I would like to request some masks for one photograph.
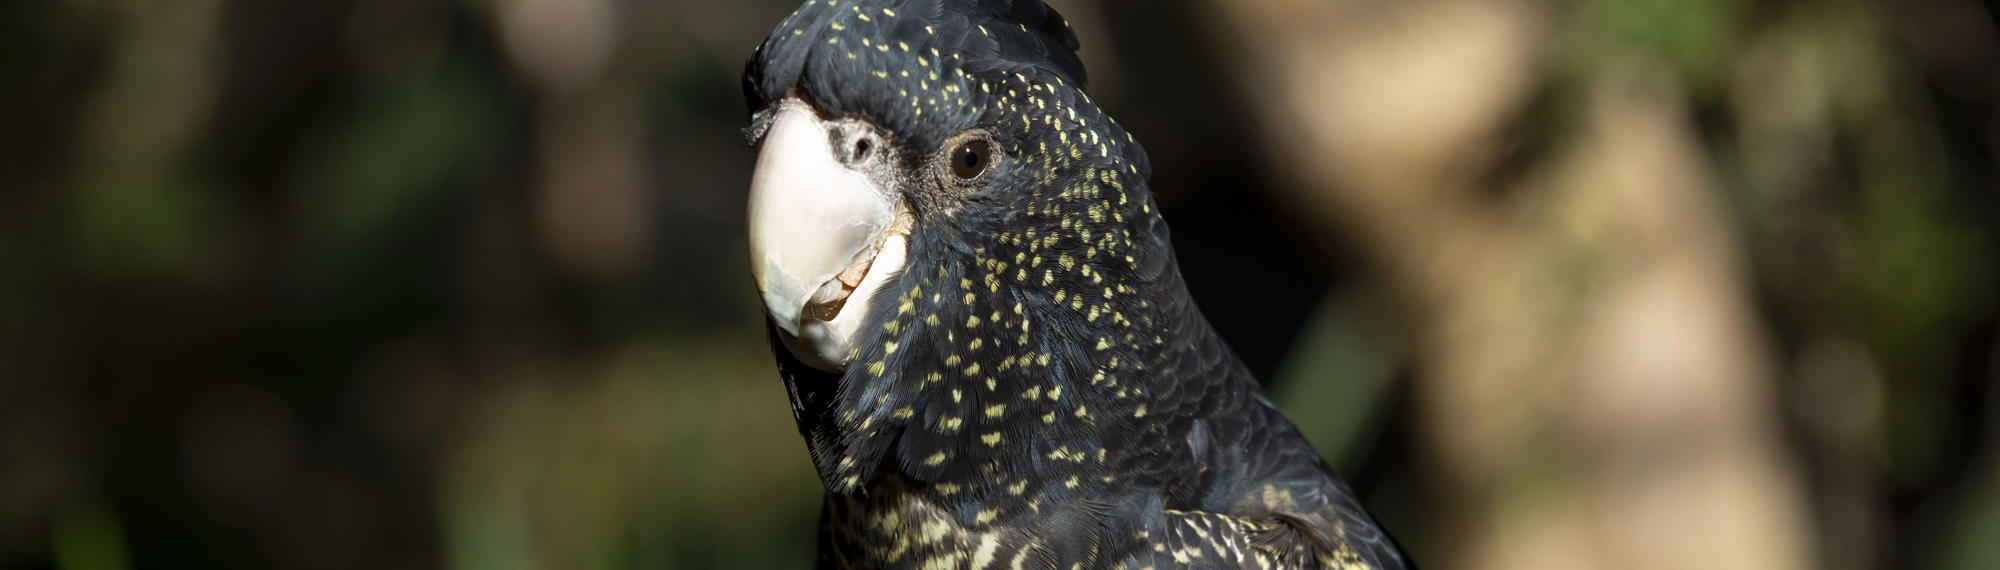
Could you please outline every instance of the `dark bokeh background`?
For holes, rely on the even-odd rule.
[[[753,151],[742,146],[738,72],[753,46],[795,2],[552,0],[57,0],[0,4],[0,568],[798,568],[808,562],[819,491],[772,369],[745,264],[743,202]],[[1478,529],[1455,528],[1464,476],[1447,434],[1468,430],[1441,396],[1467,368],[1446,357],[1471,352],[1446,315],[1464,311],[1425,283],[1478,287],[1492,273],[1443,271],[1411,241],[1464,229],[1453,208],[1379,217],[1350,195],[1397,197],[1426,185],[1367,172],[1471,171],[1473,203],[1527,234],[1600,244],[1646,228],[1596,223],[1588,193],[1537,182],[1661,140],[1620,136],[1662,124],[1681,162],[1611,163],[1627,179],[1685,176],[1715,225],[1699,232],[1741,312],[1746,417],[1765,418],[1777,445],[1760,453],[1782,494],[1772,533],[1801,541],[1781,568],[2000,568],[1999,338],[2000,234],[2000,53],[1993,1],[1502,1],[1466,14],[1463,2],[1055,1],[1082,35],[1094,96],[1147,145],[1190,288],[1218,328],[1419,559],[1450,568],[1612,560],[1553,541],[1509,558],[1483,558]],[[1491,117],[1476,161],[1423,162],[1419,139],[1458,116]],[[1349,72],[1303,99],[1275,96],[1276,60]],[[1592,298],[1592,287],[1530,291],[1539,308],[1494,301],[1499,328]],[[1383,131],[1360,122],[1327,153],[1288,123],[1349,120],[1386,107]],[[1455,68],[1463,37],[1520,48],[1517,67]],[[1541,264],[1613,284],[1645,279],[1584,253]],[[1264,30],[1257,13],[1308,13],[1347,27]],[[1599,335],[1582,333],[1510,335],[1588,356]],[[1533,410],[1590,390],[1501,390]],[[1418,53],[1410,58],[1316,59],[1322,35],[1349,53]],[[1628,95],[1669,118],[1621,128]],[[1534,499],[1478,510],[1498,522]],[[1611,526],[1633,511],[1604,509],[1584,519]],[[1646,327],[1638,343],[1672,342],[1674,331]]]

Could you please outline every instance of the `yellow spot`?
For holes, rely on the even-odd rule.
[[[947,456],[944,452],[940,451],[932,455],[925,460],[926,465],[935,467],[941,465],[946,460]]]
[[[1133,415],[1134,418],[1143,418],[1147,412],[1146,405],[1140,404],[1136,409]]]
[[[1073,489],[1077,488],[1080,484],[1079,478],[1076,476],[1072,476],[1064,483],[1067,488]]]
[[[1005,404],[997,404],[986,408],[985,413],[988,418],[999,418],[1003,416],[1005,411]]]
[[[984,524],[989,523],[997,517],[999,513],[999,509],[985,509],[976,514],[976,521],[980,524]]]
[[[993,432],[983,435],[981,438],[983,443],[991,447],[999,445],[1004,439],[1000,432]]]
[[[1022,399],[1033,401],[1039,398],[1041,391],[1041,386],[1034,386],[1023,392]]]
[[[955,417],[946,417],[941,420],[940,425],[945,431],[956,431],[962,424],[962,419]]]
[[[1049,392],[1049,398],[1053,401],[1059,401],[1062,391],[1062,386],[1052,386]]]
[[[869,371],[872,376],[879,377],[885,373],[886,367],[885,363],[882,361],[877,361],[869,365]]]
[[[974,552],[969,568],[978,569],[984,569],[993,563],[993,558],[1000,541],[991,533],[980,534],[980,543]]]

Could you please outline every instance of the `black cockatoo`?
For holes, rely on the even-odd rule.
[[[742,84],[753,117],[746,136],[758,152],[749,201],[751,268],[768,313],[772,343],[795,416],[826,488],[819,565],[834,568],[1070,569],[1102,568],[1401,568],[1405,559],[1334,473],[1269,399],[1192,303],[1177,267],[1166,224],[1147,187],[1151,171],[1142,146],[1088,97],[1076,36],[1062,16],[1038,0],[813,0],[779,23],[747,64]]]

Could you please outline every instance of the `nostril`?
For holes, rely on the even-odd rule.
[[[864,136],[859,138],[855,144],[854,156],[856,162],[866,161],[868,158],[873,145],[869,137]]]

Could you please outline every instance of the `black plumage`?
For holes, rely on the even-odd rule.
[[[1089,99],[1075,34],[1059,14],[1039,1],[812,1],[780,23],[746,66],[743,89],[753,113],[752,142],[759,140],[766,111],[786,97],[804,100],[822,117],[861,119],[882,129],[896,150],[898,191],[913,216],[905,265],[867,305],[860,338],[840,372],[825,372],[805,365],[772,338],[799,425],[828,492],[821,548],[821,566],[903,568],[1400,568],[1401,555],[1196,310],[1182,282],[1164,222],[1146,185],[1151,171],[1141,145]],[[999,152],[977,181],[960,184],[940,174],[951,143],[971,132],[990,139]]]

